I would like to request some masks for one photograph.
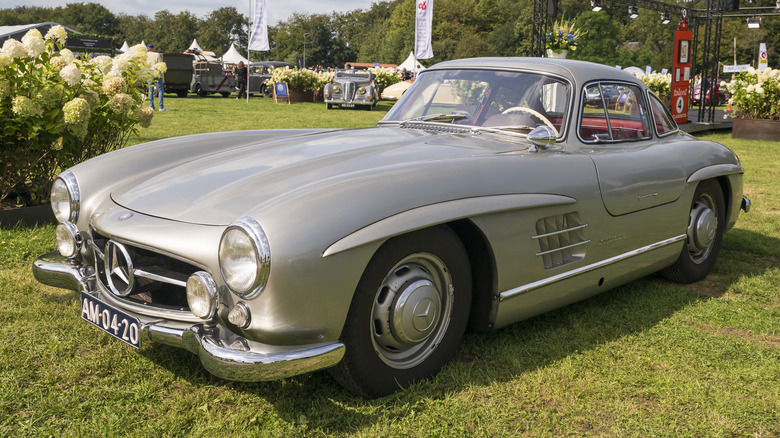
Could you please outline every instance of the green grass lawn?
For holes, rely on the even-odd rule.
[[[368,401],[350,395],[323,371],[273,382],[241,383],[219,380],[204,370],[194,355],[169,346],[146,344],[137,352],[80,320],[78,294],[40,285],[31,277],[30,264],[38,254],[54,250],[53,227],[0,229],[0,415],[0,436],[399,436],[603,436],[626,437],[779,437],[780,425],[780,142],[737,141],[722,133],[705,137],[726,144],[738,153],[745,168],[745,190],[754,206],[725,237],[723,250],[712,274],[698,284],[682,286],[651,276],[574,305],[489,333],[468,332],[454,361],[435,378],[392,396]],[[167,113],[157,113],[151,127],[141,130],[141,141],[182,134],[220,130],[292,127],[366,126],[374,124],[391,105],[382,103],[376,111],[326,110],[324,104],[275,105],[270,99],[253,98],[249,103],[219,97],[178,99],[166,96]]]

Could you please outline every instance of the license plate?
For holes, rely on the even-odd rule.
[[[355,104],[348,103],[345,103],[341,104],[341,107],[348,108],[354,108],[355,106]]]
[[[135,348],[140,348],[140,343],[139,337],[140,329],[140,323],[138,319],[123,312],[87,294],[82,292],[81,297],[82,308],[81,315],[83,319],[100,329]]]

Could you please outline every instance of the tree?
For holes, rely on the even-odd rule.
[[[200,20],[198,24],[199,30],[199,42],[204,49],[213,51],[218,55],[224,54],[229,49],[231,44],[235,44],[239,50],[246,48],[248,43],[248,18],[237,11],[236,7],[224,7],[211,12],[204,20]]]
[[[116,38],[119,21],[115,15],[105,7],[97,3],[68,3],[65,7],[58,11],[56,21],[65,26],[71,27],[83,33],[88,34],[103,35]]]

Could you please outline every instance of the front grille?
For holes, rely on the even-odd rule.
[[[162,310],[189,311],[186,294],[186,283],[190,275],[203,269],[170,256],[130,244],[113,241],[93,230],[92,248],[95,254],[95,267],[98,281],[108,290],[112,291],[117,299],[124,300],[137,305],[151,306]],[[111,270],[106,270],[106,260],[111,264]],[[108,252],[108,260],[105,259]]]
[[[343,90],[343,98],[345,102],[352,102],[357,88],[356,83],[351,82],[347,82],[342,84]]]
[[[585,257],[585,245],[590,241],[585,239],[584,230],[588,224],[582,224],[577,213],[568,213],[539,219],[536,224],[536,235],[531,237],[539,242],[540,252],[536,254],[542,259],[545,269],[550,269],[578,261]]]

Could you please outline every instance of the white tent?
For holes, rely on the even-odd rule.
[[[640,67],[638,67],[632,66],[622,69],[628,73],[633,75],[638,78],[643,76],[645,75],[645,71],[639,68]]]
[[[235,48],[232,43],[229,49],[220,59],[223,63],[228,63],[237,64],[240,62],[244,62],[245,65],[249,63],[248,59],[242,56]]]
[[[196,39],[195,40],[194,38],[192,43],[187,50],[187,51],[192,52],[196,51],[193,49],[197,49],[199,51],[203,51],[203,50],[198,43]]]
[[[416,74],[426,69],[419,63],[415,57],[413,52],[410,52],[410,54],[405,61],[396,67],[396,70],[400,72],[405,68],[406,70]]]
[[[128,45],[127,41],[124,41],[124,43],[120,49],[118,50],[124,53],[130,50],[130,46]]]

